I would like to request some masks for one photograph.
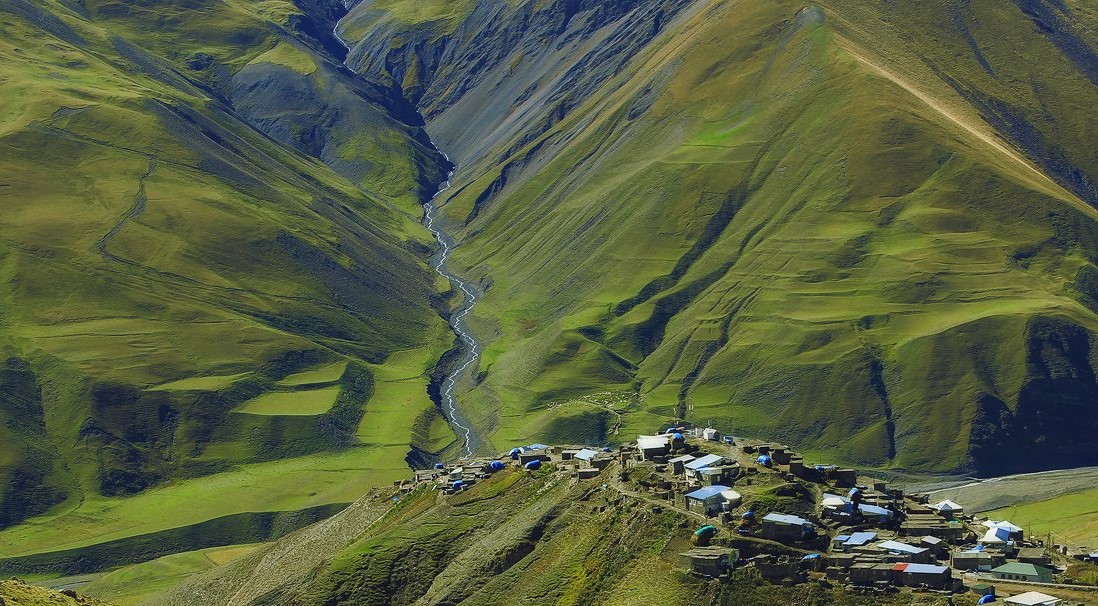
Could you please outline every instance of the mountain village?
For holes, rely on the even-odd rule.
[[[1057,589],[1098,598],[1098,587],[1076,584],[1064,573],[1071,561],[1098,563],[1098,549],[1052,543],[1006,520],[986,519],[966,512],[963,504],[916,495],[861,474],[855,469],[826,464],[806,463],[802,455],[783,444],[750,441],[721,435],[717,429],[678,426],[615,448],[533,444],[514,448],[496,458],[465,458],[454,464],[437,463],[430,469],[416,470],[413,481],[396,483],[404,492],[428,486],[446,496],[460,493],[504,470],[568,475],[575,482],[594,482],[616,499],[631,498],[648,501],[654,511],[673,510],[698,523],[689,548],[679,554],[682,568],[702,577],[724,578],[735,568],[753,567],[770,583],[789,585],[806,583],[843,584],[858,592],[921,591],[953,595],[974,594],[977,604],[1000,603],[1016,606],[1070,606],[1091,602],[1057,596]]]

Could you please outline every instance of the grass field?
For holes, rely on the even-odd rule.
[[[323,414],[329,411],[335,403],[341,391],[339,386],[287,392],[273,392],[267,393],[246,402],[236,412],[245,414],[306,416]]]
[[[252,544],[216,548],[171,555],[148,562],[122,568],[108,573],[88,584],[81,586],[79,590],[82,594],[108,601],[119,606],[129,606],[138,604],[156,594],[172,588],[191,576],[248,555],[261,548],[265,544]]]
[[[1025,528],[1028,535],[1040,538],[1051,532],[1055,542],[1076,546],[1084,546],[1098,550],[1098,488],[1067,494],[1046,500],[1016,505],[987,512],[986,515],[994,519],[1006,519]]]
[[[192,377],[169,382],[150,388],[151,390],[174,391],[215,391],[226,388],[236,381],[246,376],[246,372],[240,374],[216,376]]]
[[[316,505],[352,502],[373,487],[408,477],[409,473],[403,459],[408,446],[400,445],[355,448],[338,454],[320,455],[241,466],[236,470],[151,490],[126,499],[90,497],[80,504],[2,531],[0,535],[6,557],[80,547],[167,529],[182,527],[216,517],[237,513],[259,511],[293,511]]]
[[[278,385],[289,386],[295,386],[332,383],[341,378],[347,366],[346,361],[342,361],[307,370],[302,372],[293,374],[277,382]]]

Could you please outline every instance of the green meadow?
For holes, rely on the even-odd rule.
[[[1041,538],[1051,533],[1054,542],[1075,546],[1085,546],[1093,549],[1098,548],[1098,489],[1090,489],[1064,495],[1041,501],[1022,504],[987,512],[987,516],[992,519],[1006,519],[1023,527],[1029,536]]]
[[[236,412],[245,414],[266,415],[319,415],[328,412],[336,402],[340,392],[339,386],[325,388],[284,392],[269,392],[245,402]]]
[[[265,545],[252,544],[213,548],[171,555],[147,562],[112,571],[79,588],[80,592],[107,601],[118,606],[129,606],[139,604],[157,594],[170,589],[192,576],[251,554]]]

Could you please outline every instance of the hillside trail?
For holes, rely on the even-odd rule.
[[[1024,170],[1049,192],[1089,210],[1089,205],[1080,200],[1035,166],[1029,160],[995,136],[992,128],[976,119],[961,115],[941,100],[923,91],[906,79],[891,71],[879,62],[873,59],[848,38],[837,36],[838,44],[846,53],[878,75],[890,81],[915,97],[928,107],[952,123],[961,128]]]

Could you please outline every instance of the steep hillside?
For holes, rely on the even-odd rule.
[[[106,602],[78,595],[74,593],[62,593],[26,584],[17,580],[0,581],[0,597],[6,606],[112,606]]]
[[[0,4],[0,195],[5,211],[0,227],[0,348],[6,361],[0,369],[0,530],[0,558],[101,546],[95,553],[61,551],[45,558],[57,568],[115,564],[213,544],[266,540],[336,511],[373,486],[403,475],[410,450],[441,451],[454,439],[426,394],[427,374],[454,339],[439,314],[448,306],[444,286],[425,264],[433,239],[419,224],[419,201],[432,192],[446,170],[410,104],[346,71],[324,7],[252,0],[88,1],[16,0]]]
[[[364,499],[329,520],[296,533],[257,553],[193,578],[178,589],[147,600],[150,606],[221,604],[229,606],[349,604],[423,605],[434,604],[648,604],[827,605],[946,604],[946,596],[922,593],[860,595],[826,583],[811,583],[792,588],[768,584],[752,569],[739,570],[726,582],[687,575],[677,554],[689,548],[689,538],[700,521],[665,505],[659,511],[617,480],[606,478],[611,487],[573,480],[570,473],[545,469],[531,476],[519,470],[504,472],[463,492],[447,496],[426,486],[397,498],[387,493]],[[765,547],[745,539],[736,541],[745,559],[767,549],[796,553],[769,541]],[[958,596],[957,604],[973,604],[976,597]]]
[[[727,432],[787,440],[832,458],[869,465],[933,471],[969,469],[987,473],[1098,462],[1098,447],[1087,436],[1098,430],[1097,346],[1098,161],[1093,120],[1098,14],[1084,2],[974,0],[940,3],[659,0],[650,2],[476,0],[423,4],[363,0],[338,25],[349,45],[348,66],[402,94],[422,111],[434,140],[460,167],[441,212],[460,239],[455,260],[487,289],[473,323],[489,344],[466,405],[501,446],[524,439],[606,439],[608,409],[625,414],[626,434],[674,417],[714,422]]]

